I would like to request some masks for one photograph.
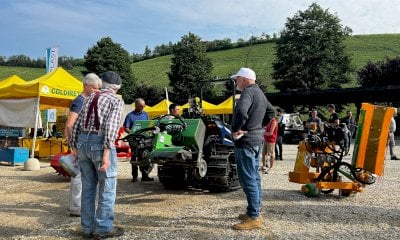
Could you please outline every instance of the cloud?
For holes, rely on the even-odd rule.
[[[299,11],[304,11],[314,2],[318,3],[323,9],[329,9],[329,13],[336,13],[341,20],[342,25],[352,28],[354,34],[391,33],[400,33],[400,0],[252,0],[248,1],[238,0],[102,0],[24,0],[22,1],[0,1],[0,14],[2,18],[2,37],[0,41],[0,46],[8,46],[2,48],[2,54],[33,51],[37,48],[41,51],[50,44],[59,44],[66,53],[74,56],[79,55],[102,37],[109,36],[130,52],[141,52],[147,45],[153,48],[154,46],[179,41],[181,37],[189,32],[199,35],[204,40],[209,40],[229,38],[235,41],[239,38],[247,39],[252,35],[258,36],[264,33],[270,34],[277,33],[283,29],[287,19]]]

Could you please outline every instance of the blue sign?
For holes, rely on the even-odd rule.
[[[0,128],[0,137],[19,137],[20,133],[19,135],[20,132],[18,128]]]

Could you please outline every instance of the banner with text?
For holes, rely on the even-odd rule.
[[[48,73],[54,70],[58,67],[58,47],[52,47],[46,49],[46,73]]]

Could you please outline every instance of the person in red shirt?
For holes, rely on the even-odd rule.
[[[274,164],[275,158],[275,146],[277,138],[278,128],[278,126],[276,118],[272,118],[268,124],[266,125],[264,135],[263,133],[264,141],[262,155],[262,168],[260,169],[263,173],[267,174],[272,168]],[[270,163],[268,168],[266,156],[267,157],[268,156],[270,160]]]

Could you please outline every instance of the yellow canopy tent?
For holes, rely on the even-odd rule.
[[[224,101],[216,106],[216,108],[220,115],[221,114],[232,114],[233,112],[233,99],[234,98],[230,97]]]
[[[216,108],[216,105],[210,103],[204,100],[202,100],[202,109],[204,114],[206,115],[210,115],[219,114]],[[181,108],[181,110],[185,108],[189,108],[190,107],[190,103],[185,103]]]
[[[0,81],[0,88],[3,88],[9,86],[13,84],[24,84],[27,82],[21,78],[20,77],[16,75],[13,75],[9,77]]]
[[[152,119],[158,116],[168,114],[168,109],[169,105],[174,103],[166,99],[164,99],[155,105],[151,107],[150,106],[146,106],[144,109],[148,114],[150,119]],[[134,107],[134,102],[133,104],[133,109]]]
[[[0,99],[18,99],[39,98],[40,104],[56,107],[69,107],[71,101],[81,93],[83,89],[82,82],[78,80],[61,67],[59,67],[54,71],[36,79],[22,84],[13,84],[2,88],[0,84]]]
[[[13,84],[4,87],[0,87],[0,112],[2,113],[0,116],[0,125],[12,127],[35,127],[35,133],[34,140],[36,137],[36,133],[38,126],[40,112],[39,107],[43,109],[47,108],[64,107],[69,107],[73,99],[81,93],[83,89],[82,82],[78,80],[62,68],[60,67],[55,70],[43,76],[29,82],[21,84]],[[36,146],[34,143],[32,149]],[[32,156],[34,151],[32,150]]]

